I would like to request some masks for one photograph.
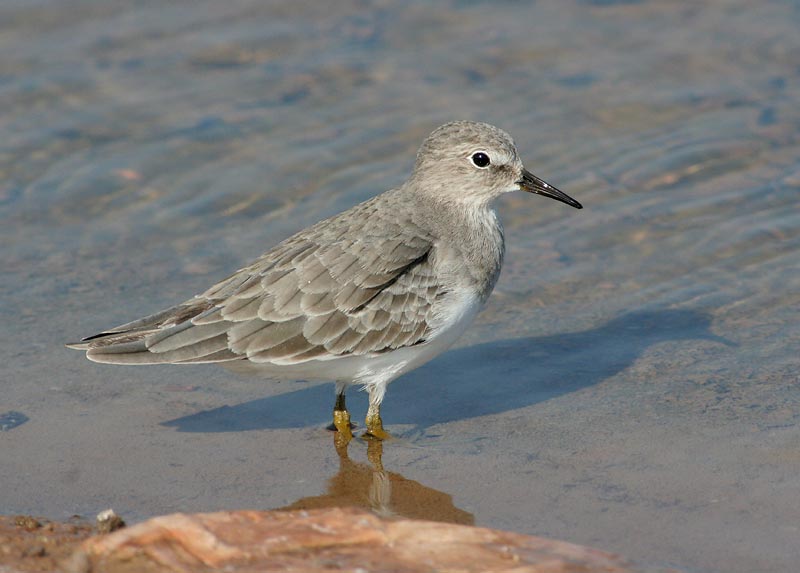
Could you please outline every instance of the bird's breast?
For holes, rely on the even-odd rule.
[[[483,304],[490,294],[499,276],[504,256],[504,240],[502,227],[493,210],[486,211],[472,213],[461,220],[457,226],[451,226],[448,239],[438,241],[434,249],[434,263],[437,268],[437,274],[442,277],[455,289],[467,289],[474,293]]]

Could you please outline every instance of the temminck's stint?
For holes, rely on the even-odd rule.
[[[173,307],[67,345],[85,351],[91,361],[116,364],[204,363],[221,362],[253,369],[275,378],[336,380],[334,426],[348,440],[351,436],[350,417],[345,405],[345,390],[348,385],[361,385],[370,393],[366,422],[367,434],[380,439],[387,438],[379,409],[389,382],[445,351],[472,321],[489,296],[498,277],[504,254],[503,230],[490,202],[504,193],[521,190],[550,197],[580,209],[581,204],[526,170],[508,133],[485,123],[456,121],[437,128],[421,145],[411,177],[403,184],[297,233],[263,254],[260,258],[197,296]]]

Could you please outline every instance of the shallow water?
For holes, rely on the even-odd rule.
[[[643,563],[699,571],[793,571],[800,556],[800,394],[797,353],[800,329],[800,3],[784,1],[593,1],[393,3],[339,2],[334,9],[301,2],[60,2],[9,0],[0,4],[0,183],[2,416],[10,421],[0,435],[0,513],[26,512],[60,518],[113,508],[133,521],[164,512],[350,503],[408,515],[476,524],[553,537],[620,552]],[[329,420],[333,389],[299,382],[265,383],[210,366],[130,368],[94,365],[61,344],[184,300],[293,232],[404,180],[421,139],[438,124],[457,118],[485,120],[510,130],[529,169],[584,203],[582,212],[539,197],[517,194],[497,203],[507,236],[507,265],[488,307],[452,351],[390,386],[383,418],[399,439],[384,446],[381,463],[357,440],[346,457],[322,428]],[[366,408],[364,396],[352,396],[351,412],[360,419]]]

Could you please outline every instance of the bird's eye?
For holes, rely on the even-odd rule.
[[[484,152],[479,152],[474,153],[471,157],[472,163],[477,167],[483,169],[490,165],[490,159],[488,155]]]

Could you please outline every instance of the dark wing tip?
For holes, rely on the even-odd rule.
[[[91,346],[90,342],[104,337],[121,334],[124,333],[121,331],[106,331],[90,336],[83,338],[78,342],[69,342],[64,344],[68,348],[80,350],[89,350]]]

